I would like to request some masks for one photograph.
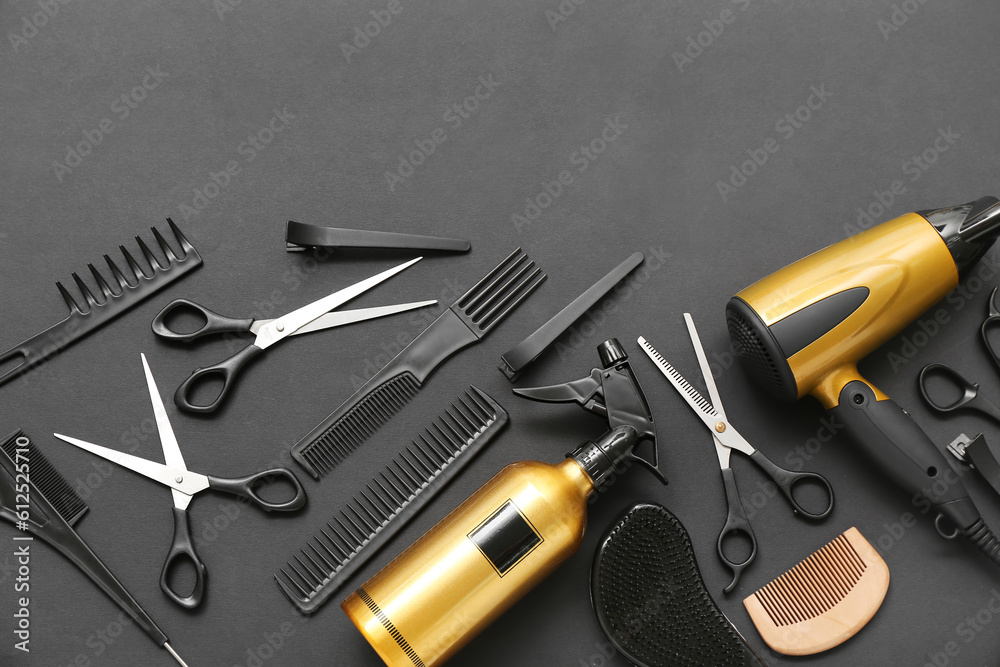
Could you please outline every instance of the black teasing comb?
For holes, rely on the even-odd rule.
[[[710,596],[699,571],[688,533],[678,519],[662,506],[651,504],[637,504],[628,510],[603,538],[598,547],[592,570],[592,601],[603,632],[619,652],[638,667],[672,667],[710,665],[717,667],[764,667],[764,663],[748,646]]]
[[[120,315],[153,294],[201,265],[201,257],[171,219],[166,219],[181,252],[175,251],[156,228],[151,228],[154,237],[166,259],[163,263],[140,237],[134,237],[148,267],[148,273],[124,246],[118,246],[127,265],[124,272],[107,254],[103,255],[112,276],[111,282],[107,280],[93,264],[86,265],[100,292],[97,298],[77,272],[72,277],[85,302],[85,308],[79,304],[60,281],[56,284],[70,311],[70,315],[65,320],[0,354],[0,370],[9,366],[12,361],[20,359],[17,365],[0,374],[0,385],[14,379]]]

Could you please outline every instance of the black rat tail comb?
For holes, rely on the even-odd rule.
[[[26,532],[44,541],[68,559],[82,571],[135,621],[157,645],[166,649],[181,666],[187,667],[186,663],[175,653],[167,638],[135,600],[75,531],[73,527],[89,508],[23,432],[17,431],[0,442],[0,517]],[[14,544],[21,544],[16,536]]]
[[[628,510],[603,538],[598,547],[592,571],[592,600],[601,628],[609,640],[624,657],[639,667],[668,667],[706,665],[717,667],[765,667],[713,601],[704,583],[697,565],[689,536],[682,524],[661,505],[637,504]]]
[[[99,298],[76,272],[71,275],[86,304],[83,308],[60,281],[55,283],[70,311],[69,317],[59,323],[0,354],[0,385],[16,378],[110,321],[202,264],[202,258],[169,217],[167,221],[180,250],[176,252],[156,228],[151,228],[155,240],[166,259],[162,262],[138,235],[135,240],[149,270],[145,269],[124,246],[118,246],[127,264],[124,271],[105,253],[104,258],[112,277],[109,282],[93,264],[88,264],[89,271],[100,292]]]

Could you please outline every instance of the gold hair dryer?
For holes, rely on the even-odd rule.
[[[1000,565],[1000,541],[988,530],[960,480],[944,479],[950,467],[938,449],[906,412],[857,372],[857,363],[900,331],[957,286],[960,274],[974,265],[987,252],[1000,233],[1000,200],[985,196],[969,204],[903,215],[825,248],[770,275],[739,292],[727,304],[727,321],[735,351],[754,378],[774,396],[791,401],[811,393],[845,426],[844,430],[888,475],[909,492],[924,494],[936,511],[935,528],[947,538],[961,531]],[[949,535],[941,525],[944,517],[953,525]]]

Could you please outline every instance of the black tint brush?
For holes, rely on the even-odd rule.
[[[292,457],[316,478],[330,471],[369,437],[415,395],[429,375],[443,362],[461,349],[478,342],[492,330],[546,279],[546,275],[519,247],[460,298],[349,399],[315,428],[292,449]]]
[[[86,505],[36,447],[22,432],[18,431],[5,439],[0,446],[0,517],[49,544],[78,567],[143,629],[157,645],[163,647],[183,667],[188,667],[172,648],[166,636],[75,531],[73,527],[88,509]]]

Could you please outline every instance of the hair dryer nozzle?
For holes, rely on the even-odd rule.
[[[934,210],[927,210],[918,212],[934,226],[945,242],[954,260],[959,273],[963,273],[979,261],[1000,236],[1000,200],[990,195],[965,204]]]

